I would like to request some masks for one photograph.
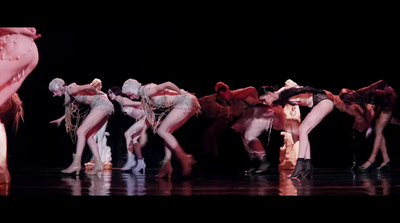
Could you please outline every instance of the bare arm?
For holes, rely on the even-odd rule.
[[[237,98],[243,100],[248,104],[250,105],[254,105],[262,103],[259,99],[257,90],[253,87],[248,87],[240,89],[239,89],[232,91],[232,93],[236,99]]]
[[[380,80],[366,87],[361,88],[356,91],[359,94],[365,96],[370,94],[376,90],[377,89],[385,89],[383,88],[387,87],[387,83],[382,80]]]
[[[73,96],[77,95],[82,92],[86,91],[86,94],[97,94],[97,90],[90,84],[80,85],[78,85],[74,83],[69,86],[71,86],[69,90],[69,94]]]
[[[206,117],[211,118],[216,118],[221,117],[223,116],[228,117],[231,115],[231,111],[230,106],[223,106],[220,104],[216,102],[216,94],[212,94],[212,95],[205,96],[201,98],[198,99],[199,102],[201,106],[202,111],[203,111]]]
[[[65,118],[65,113],[63,116],[55,120],[48,122],[51,124],[57,124],[57,127],[59,127],[61,123]]]
[[[236,98],[242,99],[246,99],[248,97],[258,97],[258,93],[256,89],[253,87],[245,87],[247,88],[238,89],[233,91],[233,94],[234,92]]]
[[[177,94],[181,94],[183,93],[181,89],[176,86],[176,85],[171,82],[168,81],[161,84],[157,85],[154,87],[149,89],[148,92],[148,96],[150,97],[155,95],[159,92],[165,90],[171,90],[177,93]]]
[[[122,101],[123,99],[123,106],[137,107],[141,106],[141,102],[139,101],[134,101],[127,98],[123,98]]]

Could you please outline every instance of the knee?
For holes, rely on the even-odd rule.
[[[251,135],[245,134],[244,137],[244,141],[248,144],[253,141],[256,140],[257,140],[259,139]]]
[[[161,138],[165,138],[168,133],[169,135],[168,131],[164,130],[166,129],[159,128],[158,130],[157,128],[157,133]]]
[[[131,137],[131,136],[129,132],[125,132],[124,135],[124,136],[128,141]]]
[[[298,130],[298,133],[299,137],[304,136],[308,136],[309,132],[309,129],[307,127],[301,126],[300,126]]]
[[[78,128],[77,132],[76,133],[78,137],[85,137],[87,133],[87,131],[83,130]],[[94,141],[94,138],[93,139]]]
[[[97,144],[94,138],[93,137],[89,137],[87,140],[87,143],[91,145],[96,144]],[[98,144],[101,145],[101,143]]]

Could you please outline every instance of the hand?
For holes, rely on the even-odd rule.
[[[62,122],[58,119],[56,120],[51,121],[48,123],[53,124],[57,124],[57,127],[59,127],[61,123]]]
[[[78,86],[75,82],[73,83],[71,83],[70,86],[76,88],[74,87],[78,87]]]
[[[386,85],[383,89],[383,91],[385,91],[387,93],[392,93],[392,88],[390,86]]]
[[[373,110],[375,107],[375,105],[371,104],[366,104],[366,109],[369,110]]]

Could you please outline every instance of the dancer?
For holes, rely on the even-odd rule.
[[[259,104],[258,95],[257,91],[253,86],[233,90],[226,84],[222,82],[218,82],[215,86],[215,94],[205,96],[199,99],[202,111],[207,119],[212,119],[213,123],[208,127],[204,134],[203,149],[205,155],[209,158],[208,162],[215,162],[215,161],[219,155],[218,142],[219,137],[236,121],[240,118],[246,108],[250,105],[255,105]]]
[[[109,133],[107,132],[106,131],[108,123],[108,119],[101,128],[96,133],[93,137],[98,145],[100,157],[103,164],[103,167],[107,169],[111,169],[112,164],[111,163],[111,149],[106,143],[107,139],[106,136],[109,136]],[[98,94],[102,94],[105,97],[107,97],[107,94],[101,91],[102,87],[102,82],[100,79],[96,78],[90,83],[98,93]],[[95,158],[94,155],[90,161],[84,165],[89,169],[93,168],[93,167],[95,163]]]
[[[366,87],[361,88],[357,90],[343,89],[339,95],[340,99],[344,101],[345,103],[350,105],[355,103],[361,106],[363,109],[365,116],[372,125],[375,135],[375,137],[372,151],[367,161],[362,165],[358,167],[358,170],[362,172],[368,172],[375,168],[377,165],[375,161],[378,151],[382,153],[383,162],[375,170],[381,171],[390,169],[390,158],[387,151],[385,135],[383,135],[383,131],[387,124],[391,122],[393,115],[397,113],[397,96],[393,88],[388,85],[384,80],[380,80]]]
[[[265,131],[269,131],[269,135],[272,129],[285,131],[285,134],[294,145],[298,142],[298,129],[300,120],[288,117],[286,113],[285,108],[291,106],[289,108],[291,116],[300,116],[298,106],[287,105],[283,107],[280,105],[273,103],[273,101],[268,99],[269,92],[276,92],[275,88],[271,86],[262,86],[258,92],[258,97],[263,103],[254,106],[250,106],[246,109],[241,118],[232,125],[232,128],[241,134],[243,144],[251,159],[251,167],[246,173],[262,173],[267,170],[271,163],[266,158],[266,153],[263,145],[258,137]],[[287,86],[293,86],[297,85],[294,81],[288,80],[286,82]],[[297,160],[297,151],[295,157]]]
[[[267,101],[268,100],[275,101],[282,105],[289,104],[294,105],[305,106],[311,108],[310,112],[309,112],[301,123],[298,130],[299,134],[299,152],[297,162],[293,172],[290,176],[290,178],[298,178],[302,176],[306,177],[308,175],[313,173],[313,166],[311,160],[310,144],[308,136],[311,131],[332,111],[334,107],[333,98],[329,97],[324,90],[318,89],[308,86],[297,86],[293,87],[284,87],[275,92],[271,93],[260,99]]]
[[[141,103],[145,113],[147,121],[154,131],[164,140],[165,150],[165,157],[160,172],[156,177],[166,177],[170,178],[172,173],[171,156],[173,151],[182,166],[182,176],[189,176],[192,170],[192,166],[195,162],[192,156],[185,153],[178,141],[172,134],[175,130],[179,128],[192,116],[201,112],[201,108],[196,97],[192,94],[184,90],[179,88],[171,82],[165,82],[161,84],[157,84],[151,83],[143,86],[136,79],[127,79],[123,85],[122,92],[123,93],[132,99],[142,98]],[[156,113],[153,109],[158,109],[161,113]]]
[[[27,28],[13,27],[0,27],[0,106],[4,105],[19,89],[29,74],[34,70],[38,63],[39,59],[38,49],[34,41],[42,36],[36,33],[36,29],[32,27]],[[8,169],[7,162],[7,143],[6,138],[7,138],[4,125],[0,119],[0,177],[3,178],[5,183],[10,183],[11,179]]]
[[[120,169],[124,171],[127,170],[131,170],[136,173],[141,172],[139,171],[145,172],[146,165],[143,158],[141,150],[145,145],[147,141],[147,135],[146,131],[149,127],[146,121],[146,117],[140,101],[134,101],[124,96],[123,96],[121,88],[117,86],[112,86],[108,91],[108,95],[111,100],[118,102],[123,113],[134,119],[135,119],[135,123],[124,133],[125,141],[126,139],[127,155],[127,160],[125,165]]]
[[[55,77],[49,84],[49,89],[54,95],[61,97],[63,94],[65,98],[66,114],[58,120],[58,126],[62,119],[66,119],[67,126],[71,125],[70,120],[70,116],[77,113],[77,107],[73,105],[75,101],[82,104],[90,105],[90,111],[84,119],[81,124],[77,124],[76,134],[77,134],[76,152],[72,163],[68,168],[60,171],[64,173],[73,173],[80,174],[82,156],[86,141],[95,158],[95,165],[93,169],[87,172],[87,174],[94,174],[101,173],[103,167],[100,156],[98,146],[93,136],[107,121],[114,111],[114,108],[112,102],[108,100],[107,96],[99,92],[90,84],[82,85],[78,85],[75,83],[66,86],[64,80]],[[70,129],[73,131],[76,129]]]
[[[344,112],[354,117],[354,121],[351,130],[350,135],[352,154],[353,152],[352,166],[349,168],[352,170],[356,169],[356,165],[358,161],[358,157],[360,152],[360,150],[366,141],[367,137],[366,136],[367,130],[371,125],[370,120],[372,119],[371,117],[367,118],[366,115],[372,115],[369,113],[364,113],[364,109],[359,105],[355,103],[349,104],[344,103],[340,98],[339,95],[334,95],[330,93],[334,99],[334,105],[339,111]]]

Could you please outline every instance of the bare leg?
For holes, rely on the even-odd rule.
[[[392,114],[391,112],[381,112],[377,120],[376,119],[375,134],[375,138],[372,152],[367,162],[362,165],[363,169],[371,165],[371,163],[375,162],[376,157],[379,150],[382,152],[383,159],[384,161],[388,161],[390,160],[387,152],[386,143],[385,139],[383,135],[383,131],[386,125],[390,122]]]
[[[143,131],[147,131],[146,119],[142,119],[137,121],[124,133],[124,135],[126,143],[127,155],[127,159],[125,165],[120,169],[123,170],[129,170],[136,166],[137,164],[135,154],[137,155],[139,159],[142,159],[141,146],[137,139],[143,135]]]
[[[158,178],[165,178],[163,177],[171,178],[171,177],[173,170],[171,163],[172,154],[171,150],[173,149],[169,149],[167,144],[168,143],[164,142],[164,150],[165,154],[164,155],[164,159],[161,161],[162,165],[160,171],[156,176]]]
[[[175,130],[182,126],[194,113],[189,113],[182,109],[174,108],[168,114],[160,125],[157,130],[158,135],[167,143],[168,147],[173,150],[178,159],[181,163],[183,170],[182,175],[186,176],[190,175],[194,161],[192,156],[188,156],[184,151],[181,146],[176,139],[172,134]]]
[[[330,100],[323,100],[316,105],[307,115],[299,127],[299,158],[311,159],[310,158],[311,155],[310,150],[310,144],[308,136],[311,131],[322,121],[322,119],[332,111],[334,106],[333,102]]]
[[[294,170],[290,178],[297,178],[303,172],[303,168],[307,165],[309,166],[308,169],[312,169],[311,163],[311,159],[310,144],[308,136],[311,131],[321,122],[323,118],[327,115],[333,110],[334,106],[333,102],[330,100],[323,100],[316,105],[315,105],[311,111],[307,115],[299,127],[299,153],[297,162]]]
[[[74,159],[71,165],[66,169],[61,171],[64,173],[70,173],[75,172],[78,174],[81,167],[81,163],[83,151],[85,147],[87,136],[92,136],[96,132],[98,131],[107,119],[104,118],[108,115],[102,111],[98,110],[91,110],[88,115],[79,127],[77,131],[77,140],[76,151]],[[100,157],[97,145],[97,142],[96,145],[92,145],[91,149],[94,148],[93,155]],[[101,160],[97,158],[96,162],[97,168],[99,161],[101,165]],[[89,138],[94,141],[94,137]]]

